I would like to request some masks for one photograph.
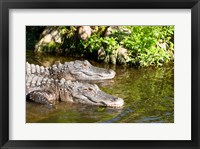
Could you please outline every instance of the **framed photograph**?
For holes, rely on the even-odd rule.
[[[199,80],[199,24],[200,1],[196,0],[159,0],[124,1],[118,0],[99,0],[95,1],[85,0],[72,1],[54,0],[1,0],[0,7],[1,12],[0,21],[0,29],[1,61],[0,70],[1,74],[0,99],[0,148],[127,148],[181,148],[196,149],[200,148],[199,131],[200,109],[198,92]]]

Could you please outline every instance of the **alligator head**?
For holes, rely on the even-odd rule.
[[[92,65],[86,60],[85,61],[75,60],[77,61],[67,62],[63,64],[60,63],[53,65],[52,69],[53,75],[57,77],[59,79],[63,78],[67,80],[98,80],[111,79],[115,77],[115,73],[113,70],[109,69],[99,68]]]
[[[110,95],[100,90],[98,86],[96,84],[92,84],[76,82],[68,80],[63,84],[67,85],[68,91],[67,90],[63,90],[60,94],[61,101],[70,101],[76,103],[81,103],[91,105],[103,106],[114,107],[119,107],[123,106],[124,102],[124,100],[120,98]],[[69,97],[69,93],[70,91],[71,95]],[[64,79],[63,82],[65,82]]]

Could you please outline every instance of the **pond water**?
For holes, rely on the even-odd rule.
[[[116,71],[116,75],[114,79],[110,80],[106,80],[97,84],[100,88],[100,89],[110,94],[124,99],[125,103],[122,108],[110,108],[106,107],[90,106],[81,104],[77,104],[61,102],[57,104],[52,108],[42,105],[30,102],[26,102],[26,122],[29,123],[174,123],[174,69],[173,64],[170,64],[163,67],[157,68],[147,68],[137,69],[130,67],[120,66],[116,66],[105,64],[101,64],[91,61],[90,62],[95,66],[112,69]],[[56,61],[60,61],[63,63],[67,61],[72,61],[78,59],[64,56],[40,55],[35,55],[32,51],[27,51],[26,60],[30,63],[37,64],[45,66],[50,66]]]

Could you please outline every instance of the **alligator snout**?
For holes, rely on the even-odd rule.
[[[122,107],[124,104],[124,100],[121,98],[116,98],[115,100],[109,103],[107,103],[107,106],[110,107]]]

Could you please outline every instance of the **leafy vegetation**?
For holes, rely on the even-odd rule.
[[[173,60],[174,46],[174,27],[172,26],[123,26],[122,28],[127,30],[128,29],[131,33],[128,34],[121,30],[113,29],[112,35],[108,36],[101,36],[101,34],[94,34],[86,41],[81,41],[83,48],[89,52],[95,52],[101,48],[99,47],[104,47],[105,50],[108,55],[112,53],[112,51],[118,49],[120,46],[126,48],[129,52],[130,60],[129,58],[129,63],[134,65],[143,67],[152,66],[161,66],[165,63],[167,63],[172,60]]]
[[[116,50],[119,46],[119,45],[115,38],[111,37],[102,37],[99,35],[93,34],[95,35],[93,35],[86,41],[81,40],[81,42],[80,42],[83,46],[84,49],[91,53],[94,52],[98,51],[101,47],[105,47],[104,48],[107,54],[109,54],[114,50]]]
[[[126,57],[129,57],[124,61],[127,63],[139,67],[157,66],[161,66],[166,63],[173,61],[174,57],[174,26],[89,26],[92,30],[92,34],[85,41],[79,37],[79,26],[59,26],[56,27],[59,32],[59,34],[62,38],[62,42],[60,43],[51,42],[47,44],[41,46],[43,52],[53,53],[57,52],[76,55],[83,56],[89,55],[89,57],[93,57],[93,59],[99,60],[97,52],[98,53],[99,49],[104,49],[106,57],[112,56],[113,52],[118,54],[118,49],[123,48],[127,49]],[[38,34],[45,27],[32,28],[34,27],[27,27],[27,34],[29,35],[32,31],[34,34],[37,29],[39,31],[34,36],[34,41],[31,45],[32,48],[36,41],[36,36],[39,37]],[[27,43],[30,43],[31,38],[28,35]],[[114,58],[117,59],[117,57]]]
[[[42,45],[42,47],[41,47],[44,52],[49,53],[58,53],[61,49],[62,44],[57,43],[53,42],[51,42],[46,45]]]
[[[122,42],[124,46],[125,47],[130,50],[131,54],[131,60],[132,62],[140,65],[141,66],[148,66],[153,65],[160,66],[164,63],[166,63],[173,59],[173,52],[174,48],[173,41],[174,31],[174,27],[172,26],[138,26],[136,27],[129,27],[132,33],[128,36],[126,36],[124,40]]]
[[[78,38],[77,40],[77,35],[78,27],[74,26],[59,26],[59,32],[65,39],[62,47],[66,49],[66,48],[71,49],[75,49],[77,46]]]

